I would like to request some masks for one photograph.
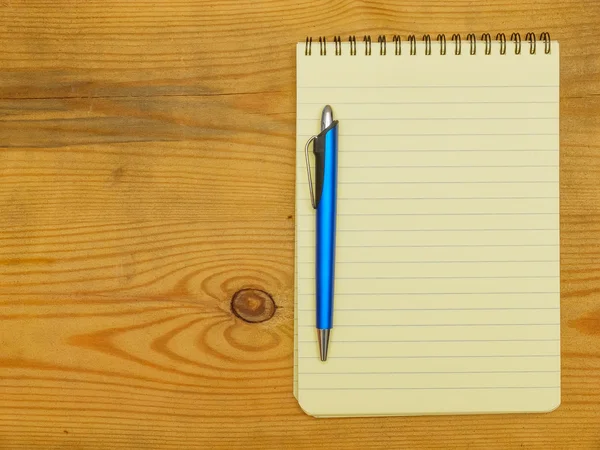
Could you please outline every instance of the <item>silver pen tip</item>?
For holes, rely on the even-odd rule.
[[[327,359],[329,341],[330,333],[330,329],[318,329],[318,340],[319,344],[320,356],[321,361],[326,361]]]
[[[323,110],[322,113],[321,130],[323,130],[333,123],[333,115],[332,108],[328,105],[326,105]]]

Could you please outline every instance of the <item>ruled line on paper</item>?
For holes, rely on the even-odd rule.
[[[383,356],[360,355],[350,356],[331,356],[327,359],[337,360],[344,359],[443,359],[468,358],[466,359],[475,358],[550,358],[560,356],[560,354],[519,354],[497,355],[490,355],[486,354],[482,355],[451,355],[446,354],[442,355],[405,355]],[[319,359],[319,355],[305,356],[300,356],[297,358],[306,359]]]
[[[494,232],[503,231],[510,232],[533,231],[559,231],[559,228],[501,228],[495,229],[477,228],[467,229],[451,228],[447,229],[425,228],[421,229],[401,228],[393,229],[359,228],[338,228],[338,231],[357,233],[363,233],[392,232],[396,233],[405,232],[472,232],[476,231],[479,232]],[[315,233],[314,227],[298,229],[298,233]]]
[[[415,181],[383,181],[379,182],[373,181],[358,182],[354,181],[349,182],[341,180],[338,184],[387,184],[391,185],[400,184],[410,184],[414,185],[425,184],[497,184],[555,184],[555,182],[543,180],[539,181],[499,181]],[[296,184],[299,186],[308,186],[308,183],[300,181]]]
[[[485,168],[555,168],[559,167],[556,163],[551,165],[507,165],[503,166],[499,165],[495,166],[483,165],[472,165],[468,166],[454,165],[445,165],[441,166],[429,165],[400,165],[378,166],[370,166],[366,165],[360,166],[338,166],[339,170],[356,168],[365,169],[397,169],[404,168],[417,169],[430,168],[437,169],[442,168],[446,169]],[[299,169],[304,169],[307,167],[303,165],[304,166],[298,166]]]
[[[336,308],[336,311],[362,311],[360,312],[369,311],[423,311],[509,311],[530,310],[534,311],[537,310],[559,310],[559,307],[490,307],[468,308],[394,308],[346,308],[342,307],[340,308]],[[315,312],[316,308],[300,308],[296,311],[303,312]]]
[[[390,200],[417,200],[422,201],[435,200],[439,201],[440,200],[537,200],[544,199],[548,200],[550,199],[557,200],[560,198],[551,196],[543,197],[495,197],[491,196],[487,197],[348,197],[343,197],[339,196],[338,200],[364,201],[383,200],[383,201]],[[309,200],[309,196],[302,199]],[[520,215],[520,213],[514,213],[514,215]]]
[[[430,117],[432,118],[424,117],[405,117],[369,119],[369,120],[386,121],[427,121],[442,120],[446,121],[457,120],[466,120],[470,121],[483,120],[557,120],[560,118],[556,116],[551,116],[549,117],[536,117],[532,118],[524,117],[517,118],[513,117]],[[364,121],[364,118],[337,118],[341,121]],[[297,121],[307,121],[314,123],[314,118],[305,118],[297,117]]]
[[[465,88],[470,89],[476,89],[483,88],[487,89],[500,88],[509,88],[513,89],[517,88],[537,89],[558,88],[558,85],[369,85],[351,86],[338,84],[329,86],[320,85],[310,86],[296,86],[301,89],[326,89],[330,90],[335,89],[436,89],[440,88],[457,89]]]
[[[345,391],[362,390],[371,390],[375,391],[382,390],[487,390],[508,389],[506,390],[515,389],[556,389],[561,386],[557,385],[555,386],[498,386],[480,387],[476,386],[464,387],[388,387],[390,388],[372,386],[374,387],[327,387],[323,388],[313,387],[304,387],[303,389],[312,391],[315,390],[320,391],[324,390],[328,391],[335,390]]]
[[[513,292],[507,291],[482,291],[444,292],[401,291],[397,292],[389,292],[386,291],[382,292],[354,292],[350,293],[342,292],[337,292],[335,297],[352,296],[364,296],[371,295],[372,297],[383,296],[412,296],[425,295],[429,296],[442,295],[460,295],[464,296],[473,295],[490,295],[495,294],[514,295],[527,294],[531,295],[536,294],[559,294],[559,291],[517,291]],[[311,291],[312,292],[298,292],[297,296],[310,296],[314,297],[315,292]],[[309,278],[310,279],[304,281],[313,280]]]
[[[448,137],[455,136],[459,137],[466,136],[558,136],[558,133],[510,133],[504,132],[506,133],[411,133],[389,134],[359,134],[345,133],[344,136],[352,137],[361,136],[383,136],[398,137],[402,136],[421,137],[443,137],[441,136]],[[297,138],[305,138],[307,139],[313,136],[313,134],[299,134]]]
[[[503,291],[505,292],[445,292],[441,293],[435,292],[388,292],[380,293],[364,292],[356,293],[358,292],[350,293],[337,293],[335,297],[348,296],[366,296],[364,295],[383,296],[389,295],[397,296],[408,295],[412,296],[421,295],[441,296],[446,295],[502,295],[545,294],[559,294],[559,291],[524,292],[520,291],[514,292]],[[314,296],[314,293],[297,293],[298,296]]]
[[[469,276],[471,277],[463,276],[432,276],[410,277],[401,276],[395,277],[386,277],[382,276],[378,277],[336,277],[336,280],[342,280],[346,279],[351,280],[404,280],[427,279],[451,279],[455,280],[460,279],[539,279],[550,278],[555,279],[560,278],[559,275],[539,276],[529,276],[526,275],[522,276]],[[314,280],[314,277],[307,277],[305,278],[298,278],[298,280]]]
[[[344,229],[345,232],[457,232],[472,231],[485,232],[508,231],[559,231],[559,228],[500,228],[496,229],[476,228],[448,229],[435,229],[424,228],[420,229]],[[300,229],[299,232],[314,232],[313,228],[305,230]]]
[[[560,373],[560,370],[500,370],[498,371],[402,371],[380,372],[305,372],[301,372],[302,374],[309,375],[422,375],[433,374],[437,375],[440,374],[506,374],[529,373]]]
[[[441,101],[435,100],[431,101],[392,101],[388,102],[380,101],[375,102],[369,101],[360,102],[356,101],[342,101],[344,100],[335,102],[336,105],[395,105],[399,106],[406,105],[531,105],[556,105],[560,103],[556,100],[482,100],[476,100],[470,101],[466,100],[446,101]],[[297,105],[316,105],[323,106],[323,102],[306,102],[298,101]]]
[[[528,212],[524,213],[504,212],[499,213],[495,212],[491,213],[487,212],[479,213],[481,212],[471,213],[434,213],[375,213],[371,214],[349,213],[344,214],[339,212],[337,216],[366,216],[370,217],[377,216],[407,216],[405,215],[414,216],[486,216],[515,215],[521,216],[534,215],[557,215],[560,213],[550,212]],[[309,214],[298,214],[297,217],[315,217],[314,212]]]
[[[365,154],[380,153],[384,152],[387,153],[391,152],[396,153],[442,153],[469,152],[471,153],[476,152],[481,153],[496,152],[500,153],[507,152],[551,152],[555,153],[559,151],[559,148],[547,149],[490,149],[486,150],[472,149],[455,149],[451,150],[433,149],[414,150],[410,149],[376,149],[375,150],[369,149],[354,150],[344,149],[343,153],[358,153]],[[304,155],[304,150],[297,152]],[[305,169],[305,165],[297,166]]]
[[[427,324],[415,324],[411,323],[395,324],[378,324],[374,325],[370,324],[336,324],[336,327],[353,327],[357,328],[364,327],[418,327],[488,327],[495,326],[493,327],[502,326],[525,326],[529,327],[534,326],[556,326],[561,324],[557,322],[551,322],[549,323],[469,323],[451,324],[447,323]],[[302,328],[314,328],[314,325],[298,325]]]
[[[479,248],[482,246],[476,245],[421,245],[385,244],[381,245],[365,244],[360,244],[358,245],[339,245],[335,248],[342,249],[348,249],[359,248],[366,249],[389,248],[470,248],[475,247]],[[536,247],[557,247],[560,245],[546,244],[533,245],[529,244],[499,244],[497,245],[491,245],[488,247],[511,247],[515,248]],[[304,246],[298,246],[298,248],[314,248],[314,245],[306,245]]]
[[[336,265],[351,264],[362,264],[366,263],[371,264],[463,264],[474,263],[478,264],[499,263],[557,263],[561,260],[441,260],[437,261],[401,260],[388,260],[374,261],[336,261]],[[312,268],[314,265],[314,260],[308,261],[302,261],[298,260],[297,264],[310,264]]]
[[[507,104],[522,104],[526,105],[531,104],[558,104],[559,102],[554,100],[546,101],[467,101],[461,100],[459,101],[406,101],[400,102],[396,101],[390,102],[385,102],[381,101],[377,102],[358,102],[338,101],[334,103],[337,105],[416,105],[414,104],[423,105],[433,105],[452,104],[454,105],[459,104],[463,105],[476,104],[490,105]],[[323,102],[297,102],[298,105],[323,105]]]
[[[339,341],[332,338],[331,342],[337,344],[348,344],[363,343],[367,344],[376,343],[443,343],[458,342],[462,343],[473,342],[481,342],[485,343],[494,342],[515,342],[519,343],[526,342],[559,342],[561,339],[446,339],[430,340],[426,339],[414,340],[349,340]],[[298,342],[307,343],[314,343],[314,340],[301,340]]]

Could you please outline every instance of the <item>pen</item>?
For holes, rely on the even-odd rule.
[[[310,138],[306,144],[305,151],[312,207],[316,210],[316,325],[321,361],[326,361],[328,352],[330,332],[333,326],[336,234],[337,195],[338,143],[338,121],[333,119],[333,113],[331,108],[328,104],[322,111],[321,126],[321,132],[317,135]],[[315,193],[313,190],[308,149],[312,141],[314,145],[313,150],[315,157]]]

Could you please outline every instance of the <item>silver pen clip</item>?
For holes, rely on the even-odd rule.
[[[319,135],[314,135],[310,137],[305,146],[305,155],[308,179],[311,202],[313,209],[317,209],[317,205],[315,199],[315,194],[313,189],[313,185],[311,171],[308,149],[311,143],[315,142],[319,137]],[[321,133],[329,128],[332,123],[334,122],[332,108],[327,104],[322,111],[321,122]],[[319,173],[320,164],[317,160],[316,168]],[[317,187],[320,185],[319,180],[317,180]],[[316,177],[320,176],[318,172]],[[318,196],[320,199],[320,192]]]
[[[305,146],[305,155],[307,171],[308,178],[309,190],[312,208],[316,210],[315,196],[314,198],[313,185],[311,171],[310,161],[308,149],[311,143],[317,139],[318,135],[314,135],[310,137]]]

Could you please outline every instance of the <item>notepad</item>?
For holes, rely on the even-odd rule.
[[[302,42],[297,45],[297,100],[294,394],[305,413],[316,417],[547,412],[560,405],[559,104],[559,42],[527,42],[477,41],[421,42],[400,39],[400,43],[338,42]],[[310,136],[319,133],[321,110],[329,103],[339,124],[338,208],[334,322],[327,362],[320,362],[315,327],[315,214],[309,198],[304,146]]]

